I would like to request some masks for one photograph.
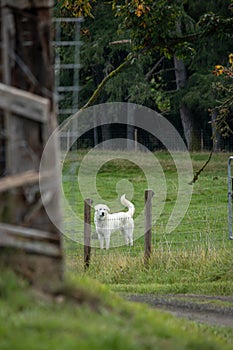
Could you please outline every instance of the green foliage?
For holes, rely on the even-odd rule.
[[[219,39],[223,39],[225,37],[232,37],[233,18],[230,17],[226,18],[217,15],[213,13],[206,13],[201,17],[199,22],[199,26],[204,29],[204,31],[202,35],[206,35],[207,34],[208,36],[216,34]]]
[[[63,15],[63,16],[80,17],[93,17],[92,12],[92,5],[97,0],[58,0],[60,10]]]
[[[192,34],[193,28],[193,21],[186,14],[183,8],[183,1],[176,1],[160,0],[155,2],[151,0],[146,0],[128,1],[125,4],[117,5],[117,1],[114,2],[114,7],[116,10],[117,15],[123,18],[121,26],[122,30],[129,29],[133,45],[133,49],[136,50],[149,52],[154,51],[159,51],[168,57],[172,57],[176,49],[180,54],[187,50],[189,51],[192,48],[187,43],[187,35]],[[179,22],[183,29],[183,33],[181,36]]]
[[[185,88],[177,92],[175,99],[178,97],[179,103],[185,103],[192,111],[196,113],[200,116],[199,120],[201,121],[201,115],[205,110],[205,119],[206,115],[208,106],[211,108],[216,104],[216,100],[214,94],[210,90],[211,85],[217,80],[212,74],[202,74],[197,72],[191,75]]]
[[[219,90],[213,88],[217,88],[216,84],[217,80],[212,73],[216,64],[225,64],[227,56],[231,51],[232,43],[232,23],[232,19],[229,17],[230,13],[226,1],[218,1],[199,2],[192,1],[188,2],[186,10],[189,15],[196,19],[201,34],[194,44],[196,54],[190,59],[185,59],[188,75],[186,87],[174,94],[171,103],[172,108],[174,107],[178,115],[178,110],[181,103],[185,103],[187,107],[191,110],[198,128],[207,128],[210,121],[213,116],[208,111],[218,106],[220,97]],[[222,136],[224,134],[221,130],[222,127],[218,127],[218,130]],[[215,11],[218,15],[214,14]],[[225,24],[228,23],[229,27]]]
[[[211,110],[211,113],[216,113],[216,117],[214,121],[214,124],[218,131],[225,137],[229,137],[233,132],[233,85],[232,81],[233,75],[233,55],[232,52],[229,56],[229,62],[228,66],[224,67],[220,65],[216,65],[215,68],[214,74],[218,76],[218,81],[213,86],[213,90],[217,96],[218,100],[218,105],[216,108]]]
[[[94,20],[88,18],[85,22],[82,29],[82,36],[83,44],[81,50],[81,62],[83,63],[83,67],[80,72],[80,78],[82,86],[82,89],[80,93],[80,105],[83,106],[89,98],[92,93],[106,76],[120,65],[128,55],[129,51],[129,44],[121,44],[117,45],[111,44],[117,40],[125,39],[124,35],[119,36],[117,31],[119,22],[115,18],[110,5],[105,3],[104,1],[98,1],[93,10]],[[114,100],[114,95],[119,95],[117,88],[123,89],[122,84],[120,86],[116,85],[110,81],[108,84],[108,91],[103,91],[100,97],[96,102],[96,103]]]
[[[151,0],[121,1],[112,1],[108,3],[101,1],[91,3],[93,17],[87,17],[82,25],[81,31],[83,44],[81,48],[81,58],[82,68],[80,72],[81,91],[79,95],[79,107],[84,106],[103,79],[107,77],[110,72],[115,70],[131,54],[131,63],[112,78],[108,80],[95,102],[100,103],[115,101],[132,102],[147,106],[164,114],[178,127],[179,131],[183,133],[180,118],[179,106],[184,102],[191,110],[196,128],[208,130],[211,138],[210,118],[208,110],[218,105],[217,99],[221,98],[218,92],[211,90],[215,79],[211,74],[216,64],[225,65],[227,55],[231,52],[232,40],[232,22],[229,9],[228,2],[222,0],[198,1],[180,1],[160,0],[155,2]],[[184,59],[187,71],[187,86],[181,91],[176,91],[176,87],[174,67],[172,60],[174,54]],[[63,6],[69,3],[72,7],[73,1],[62,2]],[[71,77],[66,75],[62,79],[71,81]],[[69,56],[67,51],[64,55]]]

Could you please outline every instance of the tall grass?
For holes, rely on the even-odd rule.
[[[203,246],[199,244],[188,249],[172,248],[168,246],[154,246],[152,254],[149,262],[146,266],[144,263],[143,246],[135,252],[134,249],[128,250],[124,250],[114,249],[108,252],[96,250],[92,250],[91,264],[89,270],[84,273],[93,278],[96,278],[103,283],[110,285],[116,290],[125,290],[151,292],[151,284],[153,284],[153,291],[158,293],[163,291],[165,285],[165,290],[171,292],[194,292],[194,290],[207,294],[210,293],[210,288],[212,288],[212,293],[230,295],[233,293],[233,285],[232,280],[233,266],[232,247],[221,248],[217,247]],[[83,267],[83,258],[78,247],[75,254],[68,254],[67,263],[67,269],[71,275],[82,275],[84,272]],[[202,289],[199,284],[203,284]],[[128,287],[133,284],[132,288]]]

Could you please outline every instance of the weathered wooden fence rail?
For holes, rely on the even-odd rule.
[[[61,249],[58,244],[59,238],[52,233],[35,229],[23,227],[15,225],[0,223],[0,247],[8,247],[17,248],[30,253],[41,254],[45,256],[54,257],[61,257]]]

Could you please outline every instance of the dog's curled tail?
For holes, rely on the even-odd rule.
[[[130,216],[133,217],[135,211],[135,207],[134,206],[130,201],[125,198],[125,194],[124,193],[121,197],[120,201],[122,202],[120,203],[126,207],[128,207],[128,211]]]

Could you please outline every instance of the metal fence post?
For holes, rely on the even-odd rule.
[[[90,263],[91,251],[91,209],[92,201],[89,197],[88,199],[85,199],[84,204],[84,268],[85,270],[89,268]]]
[[[144,231],[144,261],[145,265],[147,265],[151,255],[152,239],[151,240],[152,234],[151,236],[152,218],[152,200],[154,193],[152,190],[145,190],[145,212]]]

